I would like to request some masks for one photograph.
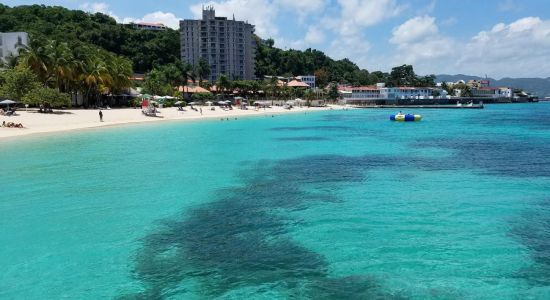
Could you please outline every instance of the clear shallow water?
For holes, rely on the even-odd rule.
[[[225,121],[149,124],[63,134],[1,143],[2,191],[0,198],[0,299],[110,298],[127,299],[145,298],[190,299],[212,298],[233,299],[249,298],[260,299],[310,298],[319,299],[365,298],[400,299],[494,299],[517,298],[546,299],[550,297],[550,133],[550,104],[493,105],[478,111],[423,110],[424,122],[403,124],[386,121],[392,111],[374,110],[338,111]]]

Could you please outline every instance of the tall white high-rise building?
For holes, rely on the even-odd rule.
[[[203,10],[203,15],[201,20],[180,20],[181,51],[181,60],[186,63],[196,66],[201,58],[205,59],[209,64],[211,68],[211,72],[209,80],[216,81],[222,73],[233,79],[255,79],[255,61],[256,43],[254,37],[254,26],[243,21],[229,20],[224,17],[216,17],[214,7],[208,7]]]

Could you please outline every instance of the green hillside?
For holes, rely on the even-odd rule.
[[[67,42],[72,46],[82,43],[95,45],[113,53],[127,57],[133,62],[134,72],[145,72],[151,70],[153,66],[176,62],[179,58],[179,36],[177,31],[171,30],[157,32],[136,30],[127,25],[117,24],[114,19],[101,13],[91,14],[78,10],[71,10],[61,7],[55,7],[40,5],[10,7],[0,4],[0,32],[21,31],[28,32],[32,38],[45,38],[62,42]]]
[[[0,32],[21,31],[27,32],[34,38],[42,37],[71,44],[80,43],[91,44],[130,59],[133,63],[134,71],[144,73],[150,71],[153,67],[178,62],[180,50],[178,31],[170,29],[163,31],[146,31],[134,29],[127,25],[119,24],[112,18],[100,13],[92,14],[77,10],[70,10],[62,7],[38,5],[10,7],[0,4]],[[336,61],[327,56],[321,51],[309,49],[305,51],[291,50],[284,51],[275,47],[272,40],[261,42],[258,38],[257,69],[257,74],[260,78],[264,75],[297,75],[316,74],[322,86],[331,81],[346,82],[354,84],[370,84],[382,80],[387,75],[380,72],[370,73],[366,70],[362,70],[356,65],[347,59]]]
[[[21,31],[28,32],[32,39],[48,40],[66,43],[73,49],[80,47],[97,47],[127,58],[132,62],[134,72],[143,73],[174,63],[182,67],[182,71],[192,69],[181,66],[179,58],[180,48],[178,31],[170,29],[163,31],[150,31],[134,29],[129,25],[119,24],[112,17],[99,13],[93,14],[78,10],[71,10],[57,6],[34,5],[10,7],[0,4],[0,32]],[[411,66],[402,66],[394,69],[391,74],[380,72],[371,72],[360,68],[349,59],[335,60],[318,50],[308,49],[304,51],[294,50],[282,50],[276,47],[272,39],[264,40],[257,38],[256,73],[257,77],[262,79],[264,75],[281,75],[292,76],[313,74],[317,76],[317,84],[322,87],[331,82],[337,82],[355,85],[366,85],[384,82],[390,85],[433,85],[432,76],[420,77],[416,76]],[[198,68],[194,68],[196,74]]]

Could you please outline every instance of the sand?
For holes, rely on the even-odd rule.
[[[253,108],[246,110],[237,109],[229,110],[223,110],[218,107],[213,111],[208,107],[202,107],[202,114],[187,107],[184,112],[180,112],[177,108],[161,108],[158,117],[149,117],[142,114],[140,109],[127,108],[103,110],[103,123],[99,119],[99,111],[96,109],[85,109],[59,110],[48,114],[40,113],[35,110],[30,110],[21,109],[17,111],[17,115],[9,117],[4,116],[0,116],[0,125],[2,121],[18,123],[22,123],[26,127],[21,129],[17,128],[6,128],[0,127],[0,139],[13,138],[30,135],[36,135],[42,133],[49,133],[90,128],[103,127],[126,124],[136,123],[169,121],[180,120],[198,120],[228,118],[235,118],[251,116],[273,115],[287,113],[301,113],[311,111],[338,109],[342,109],[342,106],[314,107],[296,107],[289,110],[280,107],[274,106],[270,108],[255,110]]]

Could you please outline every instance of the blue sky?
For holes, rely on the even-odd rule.
[[[129,0],[95,1],[65,0],[35,1],[3,0],[6,5],[39,4],[56,5],[93,12],[101,12],[114,16],[120,23],[139,20],[161,22],[176,28],[179,19],[199,17],[202,4],[215,6],[218,15],[227,16],[235,15],[237,19],[246,20],[256,25],[256,32],[263,38],[273,37],[278,47],[301,49],[316,48],[335,58],[349,58],[363,68],[387,71],[394,66],[406,63],[413,64],[419,74],[461,73],[499,78],[504,77],[550,77],[550,1],[546,0],[211,0],[207,1],[189,0],[163,0],[159,1]]]

